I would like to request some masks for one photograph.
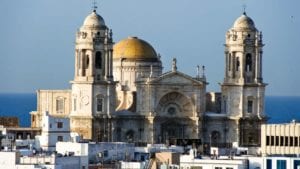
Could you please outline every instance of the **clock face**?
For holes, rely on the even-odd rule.
[[[82,97],[81,98],[81,103],[85,105],[88,105],[89,103],[89,96],[84,96]]]

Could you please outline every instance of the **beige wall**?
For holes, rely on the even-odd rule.
[[[42,115],[42,113],[48,111],[49,115],[61,117],[65,117],[69,115],[71,110],[71,101],[70,103],[71,95],[71,91],[69,90],[38,90],[37,93],[37,111],[35,112],[31,112],[31,127],[41,127]],[[57,100],[63,100],[63,108],[61,111],[57,111]]]
[[[300,123],[292,122],[291,123],[281,124],[268,124],[262,125],[261,132],[261,142],[262,140],[261,147],[262,155],[272,155],[279,154],[277,155],[292,154],[300,154]]]

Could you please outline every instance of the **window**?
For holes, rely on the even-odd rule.
[[[102,67],[102,56],[101,52],[96,52],[96,56],[95,65],[96,69],[101,69]]]
[[[222,169],[222,167],[215,167],[215,169]]]
[[[226,114],[227,112],[227,101],[225,95],[223,98],[223,110]]]
[[[280,146],[283,146],[284,144],[284,137],[282,136],[280,136]]]
[[[103,100],[102,96],[97,96],[97,112],[102,112],[103,110]]]
[[[277,169],[286,169],[286,160],[277,160]]]
[[[228,64],[228,70],[231,71],[231,63],[232,57],[231,59],[231,54],[229,52],[229,56],[228,61],[229,59]]]
[[[294,160],[294,169],[298,169],[300,166],[300,160]]]
[[[290,137],[290,144],[288,145],[293,146],[294,146],[294,143],[293,145],[294,141],[293,137]]]
[[[86,55],[86,68],[90,67],[89,66],[89,55]]]
[[[64,98],[60,97],[56,99],[56,112],[59,113],[64,113]]]
[[[193,166],[189,169],[203,169],[202,166]]]
[[[285,136],[285,146],[288,146],[288,138],[289,137]]]
[[[169,109],[167,110],[170,115],[172,115],[176,114],[176,108],[172,107],[169,107],[171,108],[167,108]]]
[[[251,54],[248,53],[246,56],[246,67],[245,68],[247,72],[252,71],[252,58]]]
[[[294,146],[298,146],[298,137],[295,137],[294,140]]]
[[[247,111],[248,113],[252,113],[253,111],[253,101],[252,100],[248,100],[247,107]]]
[[[271,146],[274,146],[274,136],[271,136]]]
[[[234,169],[231,167],[226,167],[226,169]]]
[[[279,146],[279,136],[276,136],[275,139],[275,145],[278,146]]]
[[[269,146],[270,144],[270,136],[266,136],[266,145]]]
[[[63,128],[63,122],[57,122],[57,128]]]
[[[57,141],[63,141],[63,136],[57,136]]]
[[[272,160],[271,159],[267,159],[267,164],[266,168],[268,169],[272,169]]]
[[[236,65],[236,71],[239,71],[240,62],[238,57],[237,56]]]

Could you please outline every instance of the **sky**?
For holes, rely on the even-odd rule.
[[[231,28],[234,22],[242,13],[245,3],[247,15],[253,19],[258,30],[262,31],[264,44],[263,63],[263,72],[264,82],[268,84],[265,95],[292,96],[300,96],[300,58],[298,49],[300,48],[300,0],[228,0],[224,1],[216,0],[153,0],[149,1],[143,0],[97,0],[98,7],[97,11],[104,19],[107,26],[113,30],[113,39],[117,42],[129,36],[136,36],[149,42],[161,56],[165,71],[170,71],[172,58],[176,57],[178,70],[192,76],[196,76],[196,65],[205,65],[207,81],[208,81],[207,91],[220,91],[219,83],[223,83],[224,73],[224,44],[226,31]],[[86,0],[1,0],[0,5],[0,19],[1,23],[0,30],[0,93],[32,93],[39,89],[70,89],[70,82],[74,76],[74,50],[75,34],[82,24],[86,16],[91,13],[93,0]]]

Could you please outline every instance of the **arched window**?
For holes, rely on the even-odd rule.
[[[248,113],[252,113],[253,111],[253,100],[248,100],[247,105],[247,111]]]
[[[59,113],[64,113],[64,98],[62,97],[58,97],[56,100],[56,112]]]
[[[231,71],[231,61],[232,63],[231,59],[232,60],[231,56],[232,58],[231,53],[229,53],[229,56],[228,61],[229,59],[228,64],[228,70]]]
[[[104,103],[103,104],[104,101],[103,96],[99,95],[98,95],[96,100],[97,102],[96,106],[98,106],[96,108],[97,112],[102,112],[103,111]]]
[[[95,65],[96,69],[102,69],[102,56],[101,52],[96,52],[96,54]]]
[[[90,67],[89,66],[89,55],[86,55],[86,68]]]
[[[245,66],[246,71],[252,71],[252,58],[251,54],[248,53],[246,56],[246,68]]]
[[[240,63],[239,58],[237,56],[236,65],[236,71],[239,71]]]

